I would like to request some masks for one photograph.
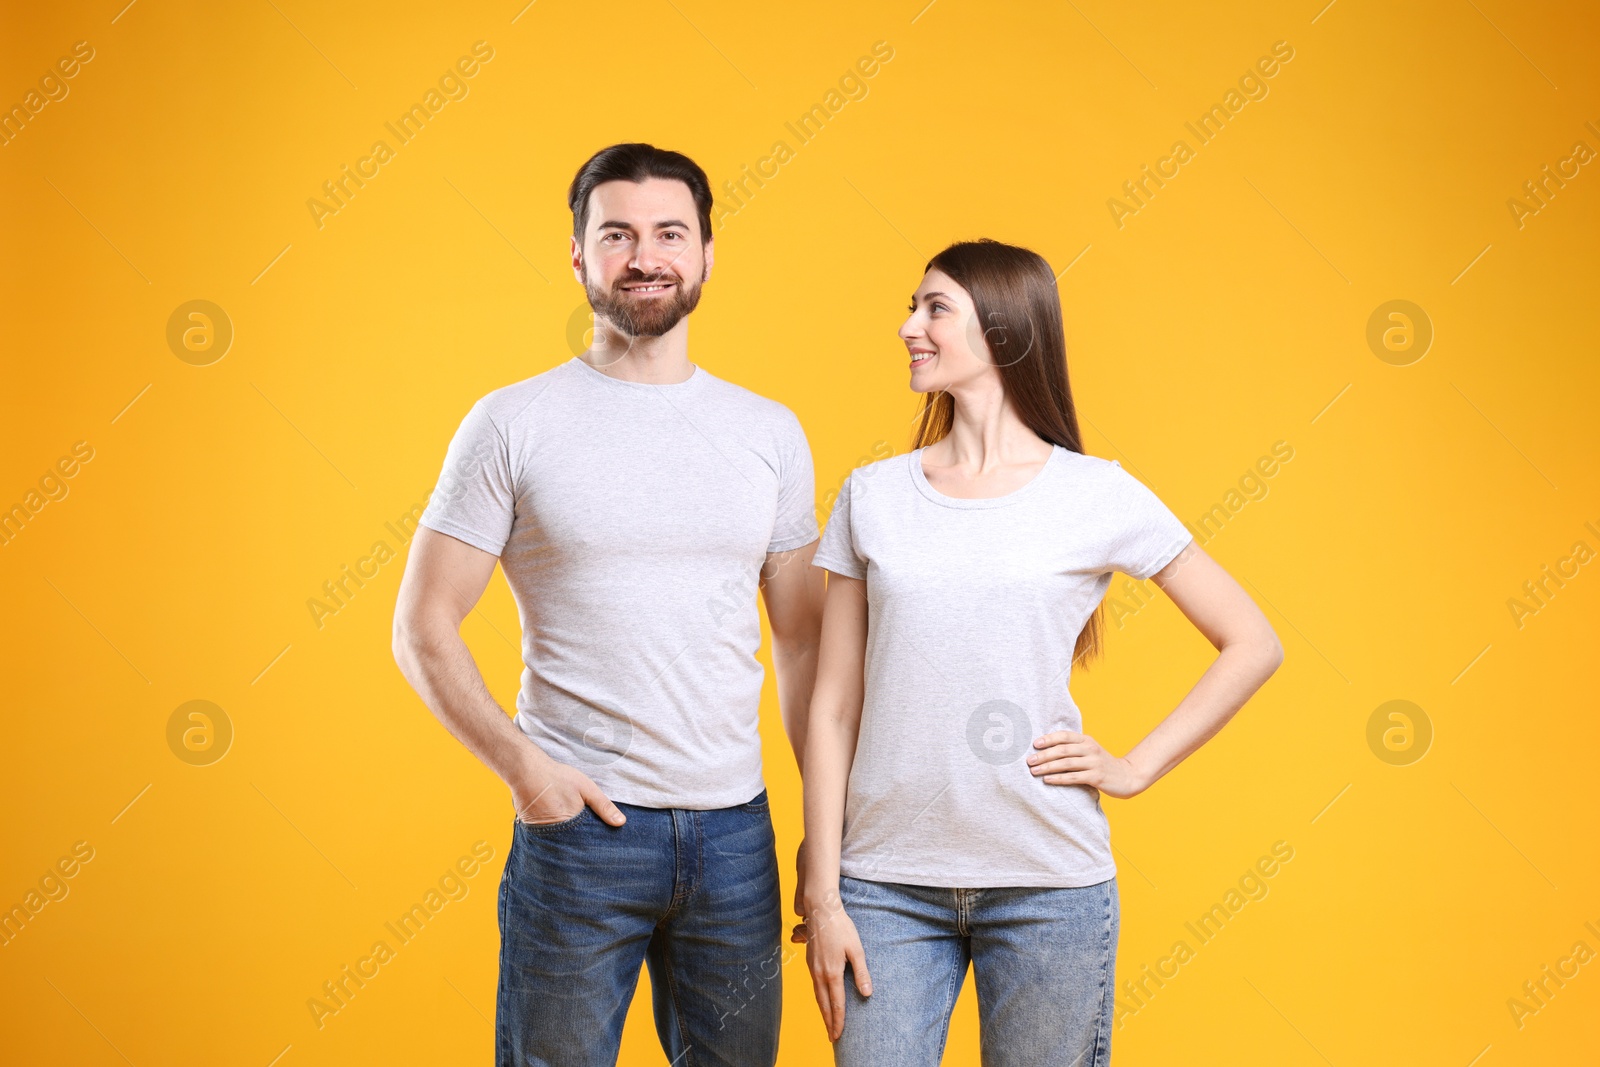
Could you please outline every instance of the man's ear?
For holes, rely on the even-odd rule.
[[[578,279],[578,285],[584,284],[584,246],[579,245],[577,237],[570,237],[571,247],[571,256],[573,256],[573,277]]]
[[[705,243],[703,247],[704,262],[703,277],[702,281],[708,280],[711,272],[714,261],[714,238]]]

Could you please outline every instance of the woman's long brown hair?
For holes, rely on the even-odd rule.
[[[1082,454],[1081,438],[1067,370],[1063,317],[1054,274],[1045,258],[1028,249],[987,239],[952,244],[930,260],[924,271],[940,270],[970,294],[989,358],[998,369],[1005,394],[1025,424],[1042,439]],[[954,400],[946,391],[926,395],[912,448],[928,446],[948,435],[953,424]],[[1102,651],[1105,604],[1101,601],[1080,633],[1073,650],[1074,664],[1085,666]]]

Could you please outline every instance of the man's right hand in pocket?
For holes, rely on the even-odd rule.
[[[588,776],[574,768],[550,759],[541,753],[538,759],[529,761],[524,769],[509,783],[518,820],[529,825],[544,825],[575,818],[587,805],[608,825],[621,826],[626,820],[625,815]]]

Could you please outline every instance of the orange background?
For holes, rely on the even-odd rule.
[[[1591,1054],[1600,1031],[1600,969],[1589,961],[1518,1025],[1507,1003],[1581,942],[1600,952],[1592,672],[1599,579],[1594,305],[1600,177],[1590,161],[1520,219],[1507,202],[1583,143],[1600,151],[1596,16],[1581,5],[1436,2],[1185,5],[856,3],[802,9],[703,2],[310,5],[301,0],[6,5],[0,41],[0,103],[20,103],[80,40],[94,52],[1,150],[5,387],[0,402],[0,507],[23,503],[78,441],[93,451],[0,549],[0,599],[8,607],[0,906],[22,904],[63,856],[74,872],[0,950],[0,1061],[93,1064],[489,1063],[492,1053],[497,881],[511,826],[506,791],[442,730],[401,678],[388,652],[398,557],[318,629],[305,602],[362,556],[431,491],[451,432],[476,397],[567,360],[583,293],[568,271],[565,189],[579,163],[604,144],[636,138],[690,153],[722,188],[785,141],[792,156],[719,223],[716,269],[690,333],[692,359],[795,410],[815,450],[819,507],[855,463],[907,447],[913,406],[895,330],[926,259],[949,241],[983,235],[1030,245],[1060,270],[1073,379],[1091,453],[1118,458],[1187,521],[1223,507],[1206,548],[1249,588],[1283,638],[1284,667],[1218,737],[1143,797],[1107,802],[1122,874],[1119,984],[1139,978],[1279,840],[1295,857],[1168,981],[1124,1017],[1112,1040],[1117,1064],[1554,1064]],[[1214,653],[1160,595],[1110,633],[1108,659],[1075,682],[1092,734],[1123,752],[1175,705]],[[493,856],[344,1008],[318,1027],[305,1004],[480,841]],[[480,40],[494,55],[337,213],[315,222],[307,205]],[[517,683],[516,614],[499,578],[464,631],[496,696],[509,706]],[[801,796],[768,677],[763,730],[788,899]],[[827,1045],[800,956],[785,963],[784,1064],[826,1062]],[[168,318],[191,299],[221,307],[235,335],[222,358],[197,367],[168,347]],[[192,699],[214,703],[234,733],[220,761],[187,764],[167,724]],[[1281,40],[1294,52],[1207,145],[1186,130]],[[1368,318],[1389,300],[1412,301],[1433,329],[1427,352],[1369,347]],[[1119,226],[1107,203],[1182,138],[1194,155]],[[1396,698],[1432,730],[1425,754],[1368,743],[1369,719]],[[662,1064],[643,989],[628,1020],[623,1063]],[[977,1062],[971,982],[953,1020],[947,1063]],[[1258,490],[1229,496],[1279,440],[1294,452]],[[881,40],[893,58],[831,100],[827,93]],[[1581,544],[1564,583],[1536,604],[1523,589]],[[833,102],[823,129],[803,145],[784,125]]]

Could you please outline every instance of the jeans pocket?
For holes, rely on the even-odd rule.
[[[746,809],[752,811],[767,811],[769,806],[767,790],[765,788],[753,798],[741,806]]]
[[[530,823],[519,818],[515,819],[517,827],[537,836],[542,836],[573,827],[586,818],[590,813],[590,809],[586,804],[577,814],[567,819],[548,823]]]

